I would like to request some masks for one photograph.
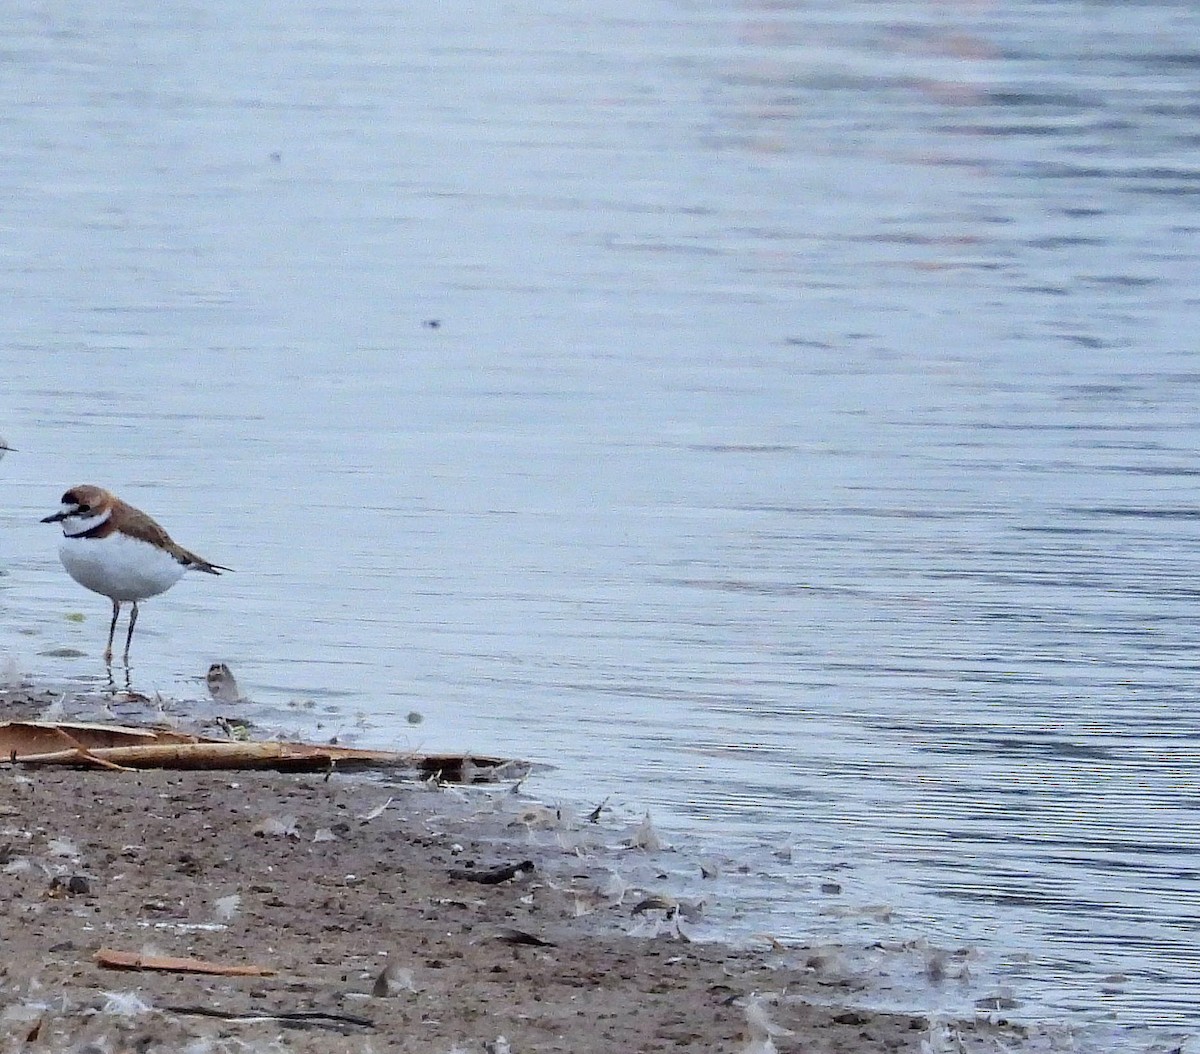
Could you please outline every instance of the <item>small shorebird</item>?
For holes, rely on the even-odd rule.
[[[206,683],[213,700],[219,703],[239,703],[245,701],[234,675],[226,663],[211,663],[206,676]]]
[[[40,521],[44,523],[61,522],[64,536],[59,547],[60,560],[71,577],[86,588],[110,598],[114,609],[104,658],[111,663],[113,639],[122,602],[132,602],[124,654],[127,663],[140,600],[160,594],[176,583],[186,570],[196,570],[215,575],[232,569],[211,563],[175,543],[161,526],[148,515],[98,486],[83,485],[70,488],[62,497],[60,510]]]

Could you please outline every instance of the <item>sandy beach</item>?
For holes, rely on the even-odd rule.
[[[757,950],[691,940],[674,901],[659,890],[615,883],[604,852],[642,853],[621,832],[579,819],[588,830],[565,837],[530,791],[491,787],[488,791],[342,775],[174,771],[117,772],[5,765],[0,803],[4,961],[0,968],[0,1022],[8,1050],[137,1051],[536,1051],[925,1052],[1022,1047],[1025,1030],[986,1016],[954,1023],[870,1010],[870,978],[852,977],[815,950],[762,942]],[[8,718],[37,714],[54,693],[22,690],[3,697]]]

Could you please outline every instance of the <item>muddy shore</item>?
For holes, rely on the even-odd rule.
[[[601,859],[619,835],[602,827],[565,838],[526,793],[383,781],[379,778],[242,772],[122,772],[6,766],[0,774],[0,900],[5,954],[0,965],[0,1033],[8,1050],[141,1051],[513,1051],[857,1052],[1021,1049],[1027,1036],[1023,1028],[984,1016],[956,1023],[870,1009],[870,978],[851,977],[817,950],[770,944],[751,950],[689,940],[677,903],[657,889],[623,886]],[[157,956],[200,960],[212,969],[251,970],[243,976],[146,969]],[[40,711],[48,695],[10,692],[0,700],[8,720]],[[137,968],[113,968],[96,954],[133,957]]]

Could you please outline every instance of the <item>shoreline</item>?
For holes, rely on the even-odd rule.
[[[654,851],[617,844],[626,833],[584,820],[564,828],[548,808],[512,791],[402,782],[381,776],[212,771],[103,771],[6,765],[0,814],[4,935],[9,955],[0,972],[0,1032],[18,1047],[64,1050],[97,1043],[97,1050],[296,1051],[599,1051],[862,1052],[1021,1049],[1030,1029],[986,1015],[952,1022],[870,1008],[870,976],[856,976],[824,949],[764,943],[761,950],[688,940],[687,911],[645,867],[632,886],[606,866],[615,851],[652,858]],[[95,961],[100,948],[136,957],[196,958],[223,968],[264,967],[264,976],[217,976],[169,970],[114,970]],[[1,695],[9,719],[42,713],[57,693],[26,691]]]

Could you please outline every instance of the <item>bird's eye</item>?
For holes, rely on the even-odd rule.
[[[76,512],[81,513],[86,513],[90,511],[90,507],[87,503],[82,503],[77,506]]]

